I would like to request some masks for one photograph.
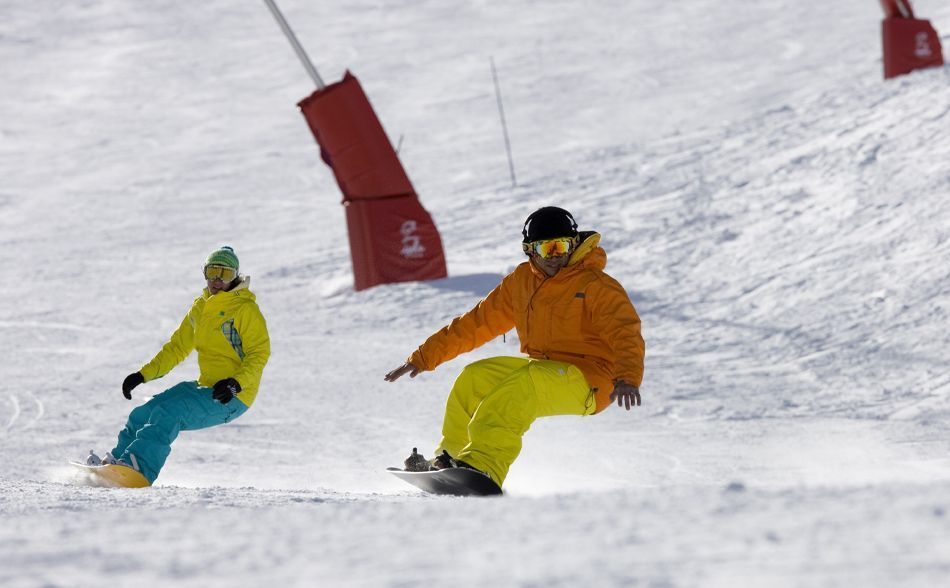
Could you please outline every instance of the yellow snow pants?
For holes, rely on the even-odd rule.
[[[596,409],[596,403],[585,377],[576,366],[563,362],[511,357],[494,357],[467,365],[456,380],[447,401],[442,431],[443,437],[435,455],[445,450],[454,458],[461,460],[486,473],[500,486],[506,478],[509,468],[521,451],[523,436],[537,417],[561,415],[591,415]]]

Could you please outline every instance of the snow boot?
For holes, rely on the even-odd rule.
[[[431,468],[428,460],[423,455],[418,453],[417,448],[413,448],[412,453],[404,462],[404,467],[405,471],[414,472],[421,472],[430,471]]]
[[[432,461],[431,469],[436,470],[442,470],[457,467],[457,463],[444,449],[443,452]]]
[[[118,463],[121,465],[129,465],[126,463],[117,461],[112,455],[111,452],[106,452],[101,458],[91,450],[90,450],[89,454],[86,458],[85,465],[91,466],[114,465]]]

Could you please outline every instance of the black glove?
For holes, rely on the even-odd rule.
[[[122,383],[122,391],[125,398],[131,400],[131,391],[136,387],[145,382],[144,376],[138,371],[127,376]]]
[[[227,404],[233,399],[234,395],[241,391],[241,385],[233,378],[226,378],[215,383],[213,387],[213,398],[217,401],[223,404]]]

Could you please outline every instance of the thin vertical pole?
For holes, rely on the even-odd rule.
[[[504,138],[512,184],[513,188],[517,185],[510,144],[503,105],[499,82],[493,57],[490,57],[491,68],[495,89],[497,102]]]
[[[319,90],[323,90],[326,86],[287,22],[273,0],[264,0],[276,20],[290,43],[307,72],[313,80]]]

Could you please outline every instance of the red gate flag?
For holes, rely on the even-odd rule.
[[[937,33],[929,21],[915,18],[909,0],[880,0],[886,16],[882,24],[884,76],[886,80],[918,69],[943,65],[942,47]]]
[[[321,150],[321,157],[333,171],[342,193],[346,214],[356,291],[385,283],[446,278],[446,264],[440,236],[429,214],[422,206],[396,154],[357,79],[348,70],[341,81],[316,91],[298,104]]]

